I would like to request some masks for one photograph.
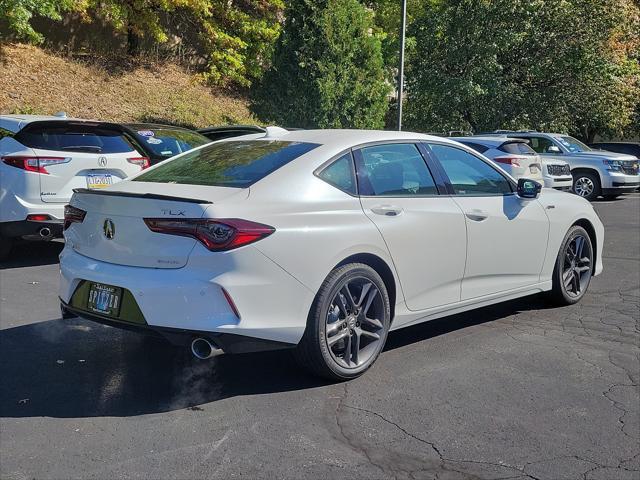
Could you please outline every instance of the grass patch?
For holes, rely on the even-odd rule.
[[[212,125],[244,123],[253,124],[260,122],[249,112],[247,99],[224,92],[215,91],[202,84],[194,75],[171,63],[130,63],[125,66],[96,59],[77,60],[53,54],[35,46],[19,44],[0,45],[0,113],[49,114],[64,110],[69,116],[117,122],[154,121],[196,128]]]

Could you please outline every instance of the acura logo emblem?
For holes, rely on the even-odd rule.
[[[102,156],[98,158],[98,162],[99,166],[104,167],[106,167],[107,163],[107,158],[104,156]]]
[[[105,219],[103,226],[103,231],[104,235],[107,239],[111,240],[114,238],[115,234],[115,226],[112,220],[110,219]]]

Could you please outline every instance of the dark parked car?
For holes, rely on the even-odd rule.
[[[180,127],[156,124],[137,123],[135,124],[126,124],[122,125],[126,133],[128,133],[136,147],[141,153],[148,157],[152,165],[176,155],[211,142],[211,140],[195,131]]]
[[[640,159],[640,142],[596,142],[589,145],[591,148],[626,154],[633,155]]]
[[[199,133],[207,137],[210,141],[214,141],[250,134],[263,133],[267,132],[265,128],[253,125],[224,125],[226,126],[208,127],[198,130]]]

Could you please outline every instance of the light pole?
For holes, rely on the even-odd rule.
[[[401,7],[402,11],[401,20],[400,43],[400,54],[398,78],[397,91],[397,99],[398,131],[402,131],[402,111],[403,95],[404,73],[404,62],[405,40],[406,18],[406,13],[407,5],[406,0],[401,0],[402,5]]]

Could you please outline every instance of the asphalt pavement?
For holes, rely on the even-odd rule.
[[[57,297],[59,243],[21,246],[0,272],[0,473],[2,480],[79,478],[86,479],[137,478],[151,479],[230,478],[311,479],[356,478],[445,479],[640,479],[640,195],[633,194],[616,201],[594,203],[606,227],[603,274],[592,281],[589,293],[578,306],[551,308],[542,296],[531,297],[433,321],[390,334],[385,351],[367,375],[350,382],[329,385],[297,369],[286,351],[222,357],[199,362],[150,338],[77,319],[60,320]]]

